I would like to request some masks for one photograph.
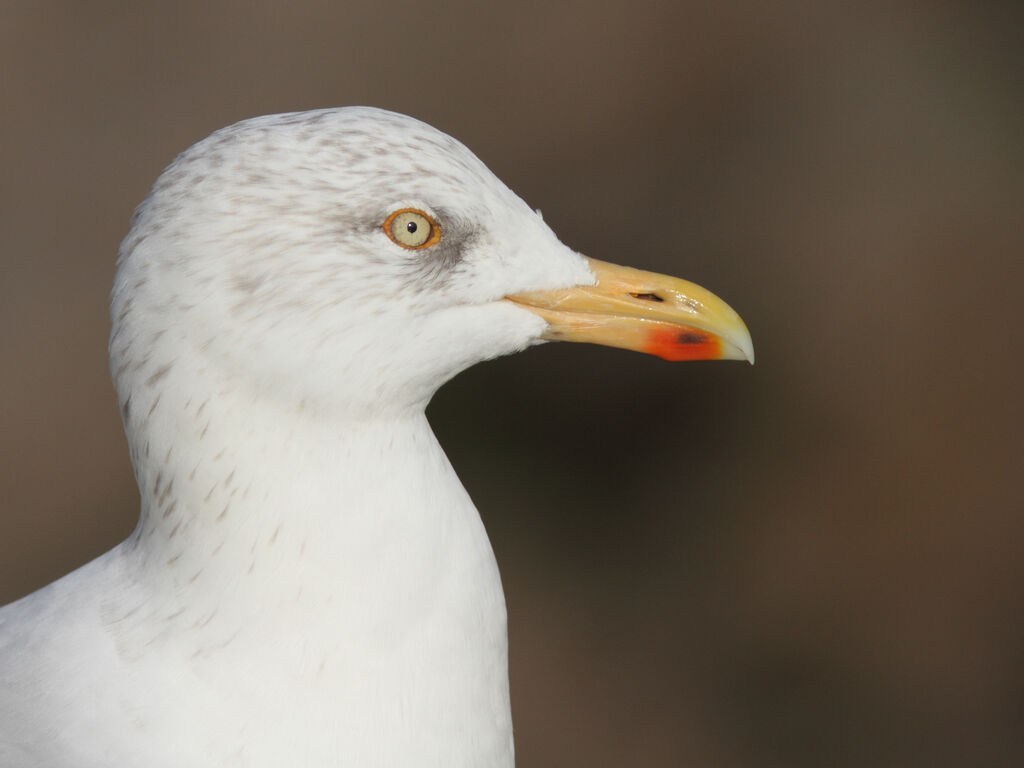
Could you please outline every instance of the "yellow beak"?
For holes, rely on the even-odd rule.
[[[588,266],[597,278],[596,284],[552,291],[537,291],[508,296],[508,300],[542,317],[548,324],[543,339],[593,343],[644,352],[670,360],[730,359],[755,361],[751,336],[740,316],[723,301],[699,285],[673,277],[588,259]]]

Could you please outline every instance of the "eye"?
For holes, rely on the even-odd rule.
[[[428,247],[437,243],[441,236],[441,229],[435,220],[423,211],[417,209],[407,208],[392,212],[384,222],[383,229],[390,239],[404,248],[417,249]]]

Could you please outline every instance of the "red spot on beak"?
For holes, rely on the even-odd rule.
[[[658,328],[650,331],[643,351],[669,361],[684,361],[718,359],[722,356],[722,346],[720,340],[713,335],[694,328],[681,326],[673,328]]]

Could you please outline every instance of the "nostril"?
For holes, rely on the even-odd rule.
[[[646,293],[629,293],[634,298],[641,300],[657,302],[662,302],[665,300],[655,293]]]

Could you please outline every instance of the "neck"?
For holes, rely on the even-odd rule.
[[[221,587],[239,593],[254,591],[266,602],[265,581],[272,580],[277,591],[286,586],[310,586],[311,577],[336,589],[349,589],[375,575],[409,573],[421,578],[455,557],[472,557],[478,567],[492,567],[493,555],[475,510],[435,438],[421,409],[374,419],[325,418],[320,414],[263,402],[237,390],[201,398],[177,393],[203,391],[199,381],[175,382],[169,379],[149,402],[133,402],[126,421],[142,502],[141,517],[131,545],[157,567],[148,569],[172,581],[176,591],[202,581],[202,588]],[[134,416],[144,408],[145,419]]]
[[[288,411],[232,394],[190,399],[173,393],[200,390],[198,381],[173,382],[146,401],[135,393],[125,420],[143,502],[140,523],[123,549],[126,563],[133,564],[145,614],[159,613],[167,620],[165,636],[179,641],[198,626],[205,637],[194,653],[217,669],[219,654],[244,652],[292,681],[310,675],[309,685],[331,685],[331,712],[357,723],[371,717],[373,727],[419,719],[416,744],[487,716],[498,727],[487,737],[498,754],[510,753],[504,596],[490,545],[478,515],[432,433],[422,411],[375,420],[324,420],[297,410]]]

